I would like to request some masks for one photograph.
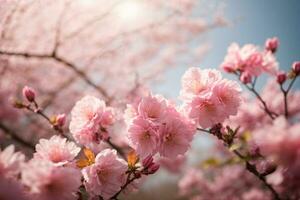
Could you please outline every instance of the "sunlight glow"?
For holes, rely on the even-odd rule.
[[[116,13],[121,20],[125,22],[137,22],[141,20],[143,20],[143,18],[145,18],[147,11],[146,6],[142,1],[138,0],[129,0],[127,1],[126,1],[116,8]]]

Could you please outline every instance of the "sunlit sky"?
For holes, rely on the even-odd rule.
[[[263,44],[266,38],[274,36],[279,37],[281,44],[277,56],[281,68],[289,69],[293,61],[300,60],[300,0],[290,0],[286,1],[282,0],[254,0],[248,1],[230,0],[226,0],[221,3],[225,4],[224,13],[226,18],[234,23],[233,26],[220,28],[214,30],[208,33],[206,37],[208,42],[212,45],[212,48],[202,62],[197,66],[203,68],[217,68],[223,59],[229,44],[233,42],[237,42],[241,44],[250,43],[259,44]],[[189,66],[180,66],[176,70],[172,69],[166,73],[166,80],[158,85],[153,87],[156,92],[162,93],[169,97],[174,98],[178,96],[180,88],[180,78],[184,72]],[[300,81],[296,82],[296,87],[300,88]]]

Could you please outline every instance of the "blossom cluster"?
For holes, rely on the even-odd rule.
[[[128,104],[126,108],[117,106],[95,96],[87,95],[78,100],[70,111],[70,122],[66,113],[49,116],[39,103],[39,97],[33,88],[26,86],[22,89],[23,100],[15,100],[13,104],[15,108],[37,115],[47,122],[56,134],[48,138],[41,138],[34,146],[34,152],[27,159],[24,153],[15,152],[15,145],[10,145],[0,152],[0,199],[8,200],[13,199],[27,200],[31,199],[46,200],[54,199],[63,200],[101,199],[105,200],[118,199],[120,194],[138,189],[141,184],[141,180],[157,172],[162,166],[174,173],[182,172],[178,168],[186,164],[188,151],[197,132],[205,132],[217,140],[216,150],[220,153],[215,157],[209,158],[194,166],[184,168],[186,173],[179,182],[179,194],[194,200],[208,199],[267,200],[274,199],[278,200],[287,199],[296,200],[300,198],[299,188],[300,146],[299,122],[300,110],[299,103],[300,93],[290,90],[300,73],[300,62],[295,62],[289,72],[278,71],[275,55],[280,44],[276,37],[267,40],[263,51],[251,44],[239,48],[236,43],[230,46],[221,68],[237,77],[241,84],[253,94],[255,98],[243,95],[240,83],[223,78],[220,71],[212,69],[189,68],[182,76],[182,87],[179,97],[182,102],[179,106],[160,95],[144,92]],[[263,72],[271,73],[271,79],[261,94],[256,89],[256,80]],[[12,138],[29,146],[31,145],[15,136]],[[123,135],[126,140],[118,141]]]
[[[196,129],[192,121],[188,119],[178,112],[175,106],[162,97],[149,95],[141,99],[139,103],[134,106],[129,104],[128,109],[125,115],[128,129],[128,138],[131,147],[142,157],[159,153],[161,156],[171,158],[176,158],[177,156],[185,154],[189,147]]]
[[[235,115],[242,100],[240,95],[241,89],[237,82],[225,79],[223,79],[220,72],[216,70],[201,70],[198,68],[189,68],[185,73],[182,78],[182,89],[180,93],[181,98],[184,102],[184,108],[187,113],[187,115],[203,128],[207,128],[217,123],[221,123],[231,115]]]

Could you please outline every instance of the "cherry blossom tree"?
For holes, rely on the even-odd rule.
[[[40,1],[22,0],[18,1],[1,1],[0,12],[0,71],[1,75],[0,108],[1,149],[0,154],[0,199],[79,200],[91,199],[114,200],[126,198],[128,194],[140,190],[145,180],[151,179],[162,167],[179,176],[177,197],[184,199],[252,200],[256,199],[299,200],[300,175],[299,170],[300,164],[299,105],[300,93],[291,89],[300,74],[300,61],[295,61],[288,72],[281,71],[275,55],[279,48],[279,38],[268,38],[263,47],[252,44],[241,45],[232,43],[219,68],[233,76],[234,80],[224,78],[220,70],[191,67],[182,76],[182,87],[178,92],[180,103],[177,104],[160,94],[154,94],[149,88],[150,83],[157,80],[164,70],[182,64],[195,64],[206,49],[204,44],[193,47],[189,44],[198,40],[204,32],[226,23],[219,15],[207,19],[193,14],[198,2],[191,0],[161,1],[137,1],[133,0],[111,1],[82,0],[70,1]],[[215,142],[208,157],[190,165],[187,158],[194,139],[205,134]],[[257,90],[257,79],[266,74],[270,79],[262,90]]]

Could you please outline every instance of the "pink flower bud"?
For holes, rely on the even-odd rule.
[[[56,124],[61,127],[64,126],[64,125],[66,121],[66,115],[64,114],[60,114],[56,116]]]
[[[148,168],[153,162],[153,157],[150,155],[146,157],[142,162],[142,164],[144,168]]]
[[[251,75],[249,73],[245,72],[243,72],[240,77],[240,81],[245,84],[251,83],[252,79]]]
[[[160,168],[159,164],[157,164],[153,163],[148,169],[148,173],[146,174],[153,174]]]
[[[286,73],[285,72],[281,72],[277,74],[277,82],[280,84],[282,84],[286,81],[287,77]]]
[[[22,91],[23,95],[29,102],[33,102],[35,99],[35,91],[31,88],[27,86],[25,86]]]
[[[292,69],[297,75],[300,74],[300,61],[297,61],[293,63],[292,68]]]
[[[266,40],[265,45],[265,49],[268,51],[272,51],[270,52],[275,53],[278,48],[279,44],[279,41],[277,37],[272,37],[274,38],[270,38]]]

